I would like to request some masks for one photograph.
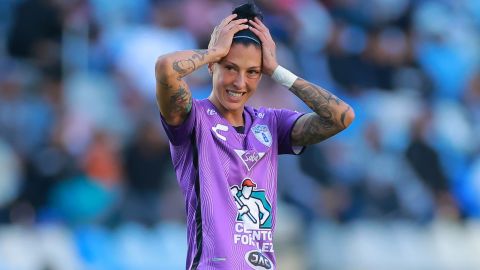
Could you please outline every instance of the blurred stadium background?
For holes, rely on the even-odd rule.
[[[461,270],[480,269],[480,0],[258,0],[268,26],[277,42],[279,62],[301,76],[329,89],[353,105],[358,118],[347,131],[321,144],[309,147],[301,157],[286,156],[280,159],[279,186],[279,218],[276,236],[276,250],[280,269],[373,270],[396,269],[444,269]],[[186,242],[183,200],[172,170],[167,142],[159,121],[155,100],[154,64],[157,56],[170,51],[206,47],[213,27],[241,1],[207,0],[0,0],[0,270],[153,269],[184,269]],[[265,77],[251,104],[306,110],[299,100]],[[210,91],[209,76],[204,68],[187,79],[196,98],[206,97]]]

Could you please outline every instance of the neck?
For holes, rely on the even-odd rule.
[[[232,115],[226,114],[228,115],[222,115],[231,125],[235,127],[244,126],[243,111],[239,116],[237,115]]]
[[[242,105],[241,109],[237,110],[229,110],[224,107],[218,100],[211,95],[208,98],[215,106],[217,110],[222,116],[225,119],[233,126],[244,126],[244,122],[243,113],[244,108]]]

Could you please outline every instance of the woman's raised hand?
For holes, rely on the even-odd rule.
[[[225,18],[219,25],[215,27],[211,35],[210,42],[207,48],[219,56],[218,62],[222,58],[227,55],[230,49],[232,42],[234,34],[249,27],[246,25],[247,19],[239,19],[235,20],[238,14],[232,14]]]
[[[262,43],[263,64],[262,71],[266,74],[270,76],[272,75],[275,69],[278,65],[276,54],[276,45],[270,33],[268,28],[262,23],[263,22],[256,17],[253,21],[251,20],[248,22],[253,26],[249,29],[258,36]]]

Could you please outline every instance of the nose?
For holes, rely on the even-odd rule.
[[[245,77],[245,75],[243,74],[238,74],[234,82],[234,86],[238,89],[244,89],[246,84]]]

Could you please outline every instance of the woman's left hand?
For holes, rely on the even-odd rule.
[[[276,45],[272,38],[268,28],[257,18],[253,19],[255,21],[249,20],[249,22],[252,26],[249,27],[250,30],[258,36],[262,43],[263,65],[262,69],[264,73],[270,76],[272,75],[274,71],[278,64],[276,57]]]

